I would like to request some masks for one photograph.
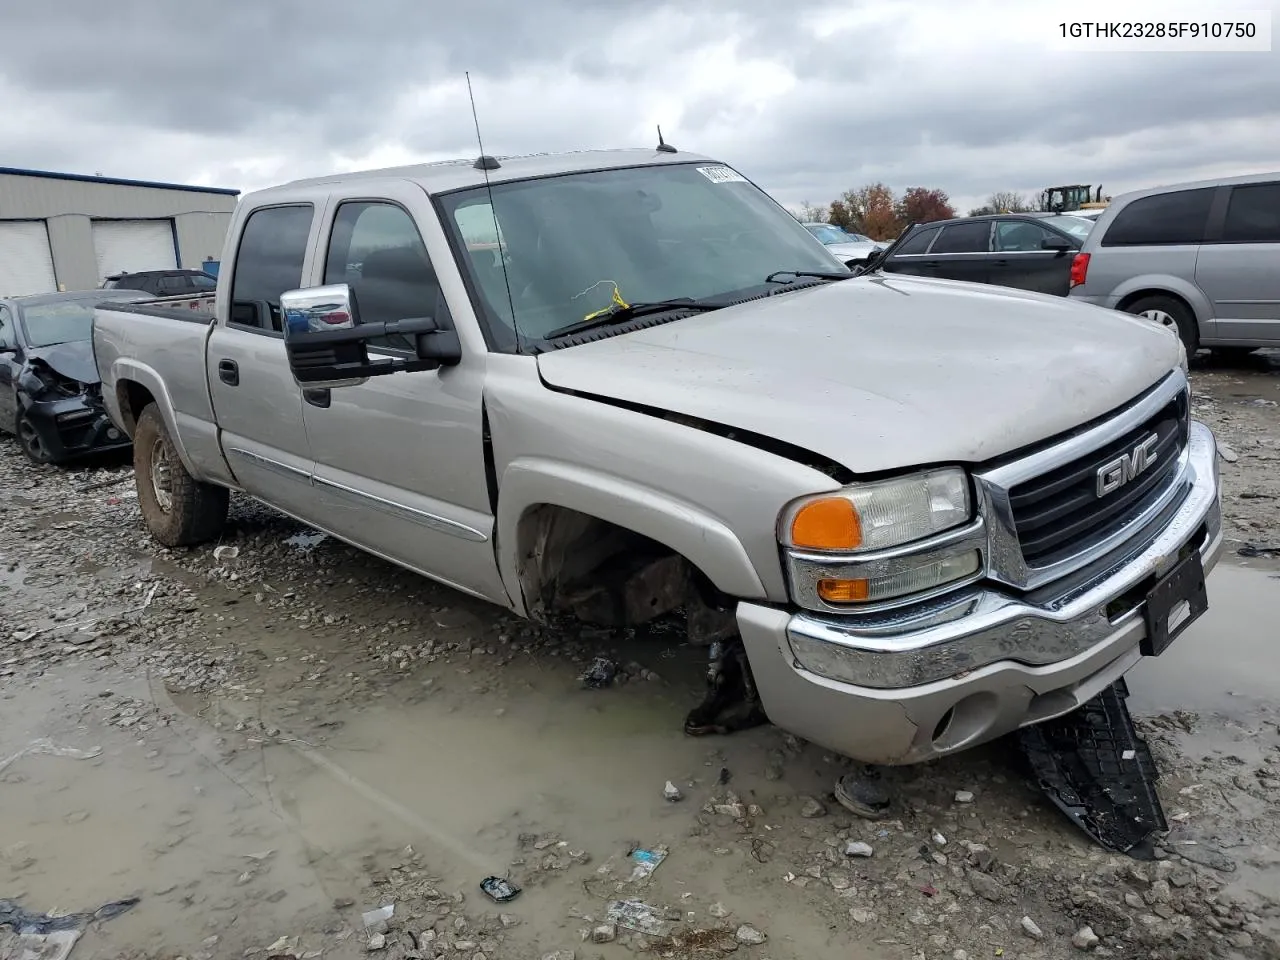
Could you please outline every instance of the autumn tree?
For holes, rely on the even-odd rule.
[[[956,213],[946,192],[938,188],[908,187],[896,205],[896,215],[902,225],[913,222],[923,223],[954,218]]]
[[[855,190],[846,191],[839,200],[833,202],[829,214],[830,222],[837,223],[850,232],[860,233],[875,239],[883,239],[897,235],[901,228],[895,209],[895,199],[892,190],[883,183],[874,183]]]
[[[858,228],[855,223],[856,214],[843,199],[837,199],[829,205],[824,219],[829,223],[838,226],[848,232],[857,232]]]

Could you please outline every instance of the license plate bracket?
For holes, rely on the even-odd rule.
[[[1159,656],[1188,627],[1208,609],[1208,599],[1202,560],[1198,551],[1193,551],[1190,555],[1179,561],[1171,571],[1158,581],[1148,594],[1144,608],[1146,635],[1139,645],[1143,656]]]

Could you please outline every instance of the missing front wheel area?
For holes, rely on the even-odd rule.
[[[740,637],[736,636],[712,642],[710,649],[706,681],[707,689],[703,701],[687,715],[684,726],[685,733],[691,736],[724,735],[767,723],[747,657],[745,647]]]

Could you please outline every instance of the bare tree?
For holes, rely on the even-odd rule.
[[[991,213],[1014,213],[1031,212],[1036,208],[1021,194],[1013,191],[997,191],[990,195],[985,206],[989,208]]]
[[[828,214],[828,207],[815,205],[806,200],[801,205],[799,211],[796,215],[801,222],[827,222]]]

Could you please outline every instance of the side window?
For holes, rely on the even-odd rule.
[[[1215,188],[1200,188],[1193,190],[1176,191],[1145,197],[1134,201],[1119,212],[1101,240],[1101,246],[1161,245],[1197,244],[1203,242],[1210,208]]]
[[[1027,221],[997,221],[995,228],[994,249],[999,252],[1017,252],[1042,251],[1042,240],[1056,236],[1038,225]]]
[[[894,252],[893,256],[919,254],[924,254],[928,249],[930,243],[939,232],[938,228],[920,229],[915,234],[904,241]]]
[[[279,299],[282,292],[300,288],[309,232],[313,216],[313,206],[307,205],[264,208],[252,213],[246,221],[240,240],[233,269],[232,298],[230,321],[238,325],[268,331],[282,332]]]
[[[13,319],[8,309],[4,307],[0,307],[0,348],[14,349],[17,347],[16,334]]]
[[[216,281],[212,278],[203,274],[196,274],[187,276],[191,286],[196,292],[213,292],[216,288]]]
[[[166,275],[158,278],[158,291],[161,296],[171,296],[189,293],[190,289],[185,277],[180,275]]]
[[[443,324],[445,319],[440,316],[440,288],[423,242],[412,217],[402,208],[392,203],[379,201],[351,201],[338,206],[330,238],[323,283],[347,283],[352,287],[361,321],[369,323],[389,322],[410,318],[435,317]],[[371,346],[411,351],[415,348],[409,337],[397,335],[368,341]]]
[[[1280,243],[1280,183],[1269,183],[1237,186],[1232,189],[1223,232],[1223,241],[1230,243]]]
[[[968,223],[956,224],[944,227],[940,236],[930,252],[933,256],[939,254],[989,252],[990,221],[980,221]]]

